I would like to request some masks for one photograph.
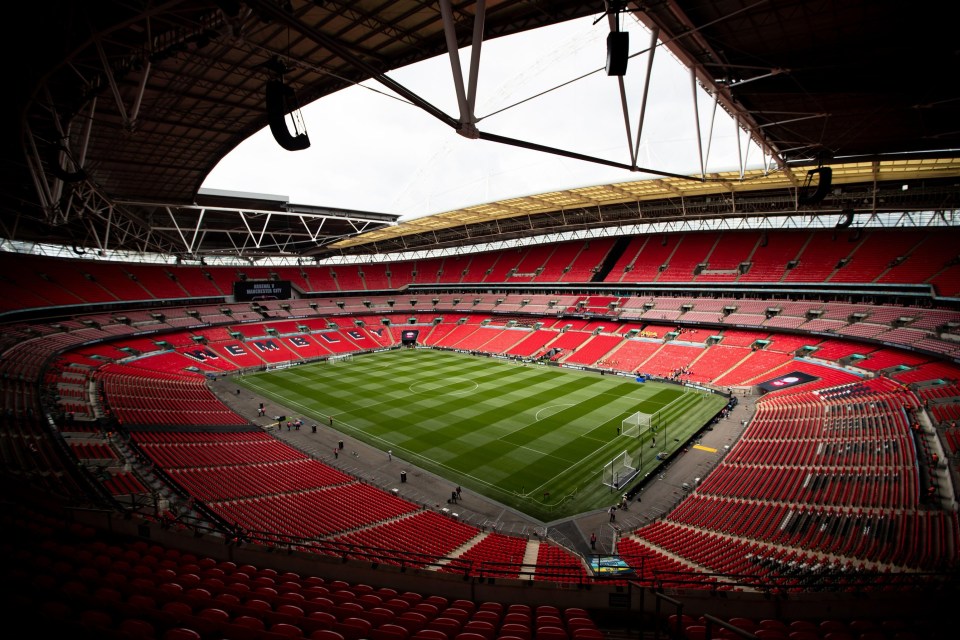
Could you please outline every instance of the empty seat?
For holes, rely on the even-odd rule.
[[[298,638],[303,637],[304,634],[302,629],[298,626],[284,622],[278,622],[269,627],[269,633],[281,636],[293,638]]]
[[[236,626],[240,626],[259,631],[265,630],[265,623],[261,618],[245,615],[239,615],[231,622]]]
[[[398,595],[399,598],[408,601],[412,605],[423,600],[423,595],[415,592],[406,591]]]
[[[428,621],[425,615],[419,612],[409,611],[405,611],[394,617],[394,623],[407,629],[409,632],[414,633],[426,627]]]
[[[448,599],[445,597],[437,595],[431,595],[424,598],[421,602],[431,604],[440,609],[447,607],[449,603]]]
[[[762,619],[758,624],[758,628],[761,629],[776,631],[786,634],[790,631],[789,627],[782,621],[774,619]]]
[[[223,629],[223,637],[232,640],[259,640],[263,637],[264,629],[258,629],[240,625],[234,621],[225,625]]]
[[[192,587],[185,590],[182,596],[182,598],[193,606],[206,606],[207,602],[212,599],[212,595],[210,591],[201,587]]]
[[[565,629],[561,627],[555,627],[549,626],[545,627],[537,628],[534,635],[535,640],[568,640],[569,637]]]
[[[225,592],[218,594],[212,598],[212,603],[218,603],[225,607],[233,607],[241,604],[240,598],[234,593]]]
[[[831,632],[849,632],[849,627],[845,622],[834,619],[827,619],[820,622],[819,627],[821,634],[825,634]]]
[[[184,588],[181,584],[174,582],[165,582],[157,588],[169,598],[176,598],[180,597],[184,590]]]
[[[192,622],[192,626],[204,636],[212,636],[219,635],[222,631],[223,627],[230,622],[230,615],[222,609],[212,607],[208,607],[198,612]]]
[[[670,614],[667,619],[667,632],[678,634],[681,632],[688,626],[693,625],[698,623],[692,617],[686,614],[679,615],[675,614]]]
[[[252,611],[258,611],[263,612],[272,610],[270,603],[262,599],[255,597],[251,597],[243,602],[243,607]]]
[[[533,636],[529,626],[515,623],[504,623],[499,630],[499,635],[509,635],[528,640]]]
[[[329,629],[333,629],[337,621],[336,617],[330,612],[320,610],[316,610],[306,615],[310,625],[314,628]]]
[[[365,593],[357,597],[357,601],[362,604],[366,608],[370,608],[376,606],[380,606],[384,600],[383,596],[373,593]]]
[[[193,612],[192,608],[184,602],[172,600],[163,604],[161,610],[171,616],[174,620],[179,621],[185,620],[192,616]]]
[[[275,609],[276,613],[298,618],[304,617],[305,613],[303,609],[296,605],[286,603],[284,604],[279,604]]]
[[[117,636],[124,640],[137,640],[150,639],[156,637],[156,630],[153,624],[145,620],[133,618],[129,618],[122,621],[117,628]]]
[[[301,604],[307,600],[306,596],[298,590],[281,590],[278,596],[278,601],[293,604]]]
[[[333,613],[335,611],[336,607],[335,603],[328,598],[321,596],[315,596],[317,597],[312,597],[307,601],[310,607],[314,610],[321,610]]]
[[[503,614],[504,607],[502,603],[490,601],[485,601],[478,606],[478,611],[491,611],[498,614]]]
[[[469,611],[456,607],[451,606],[445,609],[439,617],[445,617],[452,618],[459,621],[464,624],[471,619],[471,614]]]
[[[758,623],[752,619],[744,617],[731,617],[727,622],[732,625],[751,633],[757,630],[759,627]]]
[[[92,631],[105,631],[113,626],[113,620],[111,615],[105,611],[97,609],[89,609],[81,612],[79,616],[79,622],[83,627]]]
[[[879,626],[871,620],[863,619],[854,619],[849,622],[848,627],[851,632],[860,633],[865,633],[865,632],[878,630]]]
[[[338,632],[347,640],[363,640],[369,637],[369,633],[372,628],[372,624],[368,621],[364,619],[355,617],[349,617],[336,623],[333,630]]]
[[[495,625],[500,622],[501,615],[499,611],[488,609],[482,609],[482,608],[475,611],[472,615],[471,620],[479,620],[489,622]]]
[[[683,633],[686,640],[707,640],[706,633],[706,626],[699,624],[690,624],[683,629]]]
[[[122,594],[117,589],[110,587],[101,587],[96,589],[93,595],[95,600],[99,602],[110,603],[115,604],[120,602],[123,598]]]
[[[450,640],[450,637],[444,631],[435,629],[423,629],[410,636],[411,640]]]
[[[536,617],[535,624],[536,628],[547,627],[557,627],[564,628],[564,621],[559,616],[543,614],[538,613]]]
[[[369,636],[370,640],[406,640],[410,635],[407,629],[398,625],[388,623],[376,628],[371,631]]]
[[[396,616],[394,612],[382,607],[374,607],[363,612],[363,617],[371,621],[371,622],[376,628],[392,622]]]
[[[475,633],[481,636],[487,640],[492,640],[496,634],[495,626],[492,622],[485,620],[480,620],[472,619],[465,624],[461,629],[461,633]]]
[[[440,611],[439,605],[429,602],[423,601],[415,604],[409,609],[412,611],[417,611],[422,613],[429,619],[437,617]]]
[[[412,605],[409,601],[401,598],[391,598],[383,603],[384,607],[398,613],[404,611],[409,610]]]
[[[590,618],[589,613],[585,609],[577,607],[569,607],[563,610],[563,617],[568,620],[572,618]]]
[[[567,630],[570,631],[580,628],[596,628],[596,626],[592,619],[586,618],[572,618],[567,621],[566,626]]]
[[[476,609],[476,605],[473,601],[462,599],[455,599],[450,605],[450,606],[462,609],[472,613]]]

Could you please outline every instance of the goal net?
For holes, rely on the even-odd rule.
[[[627,451],[623,451],[604,466],[602,476],[604,485],[615,489],[619,489],[624,486],[630,481],[640,472],[636,461]]]
[[[347,353],[348,354],[332,355],[328,360],[329,364],[335,365],[338,364],[350,362],[353,358],[353,354]]]
[[[622,420],[620,434],[627,437],[639,438],[653,426],[658,414],[649,414],[641,412],[637,412]]]

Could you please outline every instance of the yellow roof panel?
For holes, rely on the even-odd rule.
[[[332,244],[331,248],[347,248],[429,231],[434,231],[527,215],[532,215],[627,202],[666,200],[680,197],[774,189],[785,189],[803,185],[808,168],[793,168],[780,171],[768,172],[753,169],[741,175],[736,171],[712,173],[703,178],[664,177],[603,185],[595,185],[502,200],[473,206],[406,221],[345,239]],[[831,165],[833,183],[838,184],[861,182],[960,176],[960,158],[932,158],[915,160],[889,160]]]

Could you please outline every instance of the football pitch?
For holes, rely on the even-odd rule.
[[[522,365],[505,360],[430,349],[404,349],[359,355],[346,362],[312,364],[250,375],[236,381],[257,393],[293,409],[306,419],[325,424],[332,415],[334,428],[440,476],[547,523],[615,503],[621,491],[604,484],[604,467],[626,451],[641,477],[657,469],[657,452],[673,453],[725,406],[726,397],[673,385],[532,364]],[[622,421],[635,413],[659,413],[656,424],[638,437],[619,434]]]

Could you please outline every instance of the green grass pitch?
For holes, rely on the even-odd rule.
[[[723,396],[655,382],[639,383],[633,379],[531,364],[523,366],[499,359],[426,349],[403,349],[358,356],[341,364],[320,363],[249,375],[237,382],[300,413],[303,417],[322,423],[333,415],[335,428],[434,473],[547,523],[614,503],[617,498],[602,481],[603,466],[625,450],[635,457],[643,449],[640,477],[658,466],[655,452],[676,450],[727,403]],[[651,414],[662,409],[662,419],[656,434],[647,433],[640,438],[617,435],[622,420],[638,411]],[[650,447],[650,437],[658,437],[657,448]]]

